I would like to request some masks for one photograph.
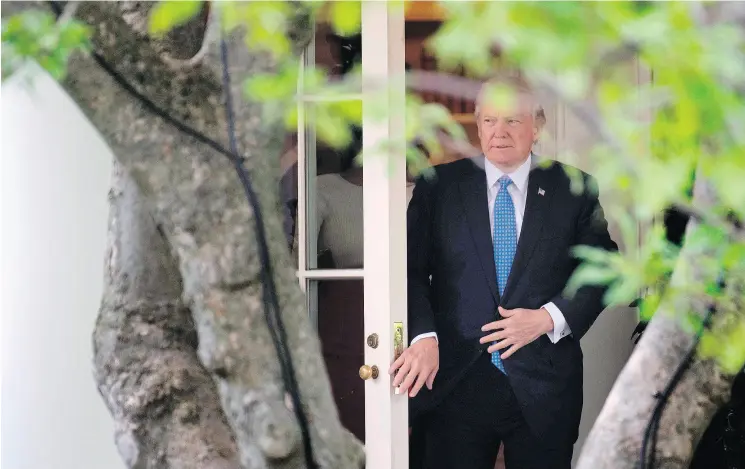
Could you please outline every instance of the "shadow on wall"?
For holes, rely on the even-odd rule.
[[[55,469],[124,468],[113,441],[113,423],[96,388],[92,374],[92,354],[91,335],[98,309],[103,285],[103,268],[108,210],[107,195],[109,185],[112,154],[95,130],[57,83],[36,66],[28,68],[26,78],[14,75],[2,84],[2,156],[0,205],[2,265],[2,423],[2,467],[10,469]]]

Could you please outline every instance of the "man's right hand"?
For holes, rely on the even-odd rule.
[[[396,361],[391,366],[388,374],[395,375],[392,385],[397,388],[399,385],[402,392],[409,390],[409,397],[413,397],[417,395],[422,386],[426,384],[428,389],[432,389],[434,379],[439,369],[439,351],[437,339],[432,337],[428,337],[418,341],[406,349]]]

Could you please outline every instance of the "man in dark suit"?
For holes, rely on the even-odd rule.
[[[569,469],[581,415],[583,367],[579,342],[603,309],[603,288],[583,287],[571,296],[564,295],[565,285],[579,262],[571,254],[572,245],[589,245],[611,250],[618,248],[610,238],[592,176],[580,173],[585,184],[582,193],[573,193],[563,164],[542,165],[531,151],[546,117],[526,84],[513,78],[491,82],[482,91],[476,111],[482,155],[436,167],[434,177],[419,179],[408,209],[408,303],[410,347],[392,364],[393,385],[409,394],[413,421],[425,414],[423,467],[427,469],[493,469],[500,443],[504,443],[506,469]],[[500,109],[485,98],[491,85],[509,85],[517,92],[513,104]]]

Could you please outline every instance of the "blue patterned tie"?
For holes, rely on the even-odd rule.
[[[506,175],[499,178],[498,182],[499,186],[495,201],[493,212],[494,226],[493,233],[494,258],[496,269],[497,283],[500,296],[503,295],[515,254],[517,245],[517,234],[514,204],[508,192],[508,188],[513,181]],[[506,373],[499,351],[494,351],[492,355],[492,362],[501,372]]]

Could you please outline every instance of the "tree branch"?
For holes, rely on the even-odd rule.
[[[178,71],[184,71],[192,68],[202,63],[207,53],[209,44],[219,41],[220,27],[218,16],[210,7],[210,2],[205,2],[203,9],[194,20],[167,33],[169,47],[161,53],[164,63]],[[180,44],[191,43],[199,46],[196,52],[188,51],[179,52]],[[189,36],[196,36],[195,40],[188,41]]]
[[[635,469],[638,463],[643,434],[656,400],[654,390],[659,391],[669,380],[674,371],[686,357],[694,342],[695,333],[683,327],[679,313],[693,312],[703,317],[709,306],[710,298],[676,295],[675,299],[663,302],[646,329],[637,347],[616,381],[584,445],[577,465],[577,469]],[[697,444],[714,414],[728,399],[734,376],[724,375],[715,361],[695,355],[691,366],[671,395],[662,413],[656,455],[658,467],[673,468],[687,468]],[[721,273],[705,271],[698,260],[715,253],[716,246],[710,246],[704,253],[698,245],[695,250],[685,242],[671,284],[709,283]],[[703,207],[712,207],[716,205],[713,188],[703,179],[698,177],[694,189],[694,204]],[[700,228],[699,222],[693,219],[688,227],[689,235]]]
[[[74,17],[76,12],[79,5],[79,1],[69,1],[66,5],[61,15],[58,20],[58,24],[64,23],[68,21]]]
[[[677,202],[671,205],[677,211],[693,220],[706,225],[722,229],[729,238],[736,243],[745,240],[745,229],[734,220],[727,220],[712,214],[712,212],[697,206],[692,203]]]
[[[634,59],[638,54],[640,52],[638,44],[630,42],[623,42],[618,46],[607,52],[599,58],[595,67],[593,82],[598,82],[616,65],[622,65]]]
[[[95,376],[99,390],[115,420],[117,447],[128,467],[146,469],[239,469],[237,450],[214,384],[196,355],[197,335],[189,309],[181,299],[181,280],[176,261],[170,253],[166,241],[160,234],[134,182],[115,164],[110,198],[109,235],[105,271],[105,292],[93,336],[94,348]]]

